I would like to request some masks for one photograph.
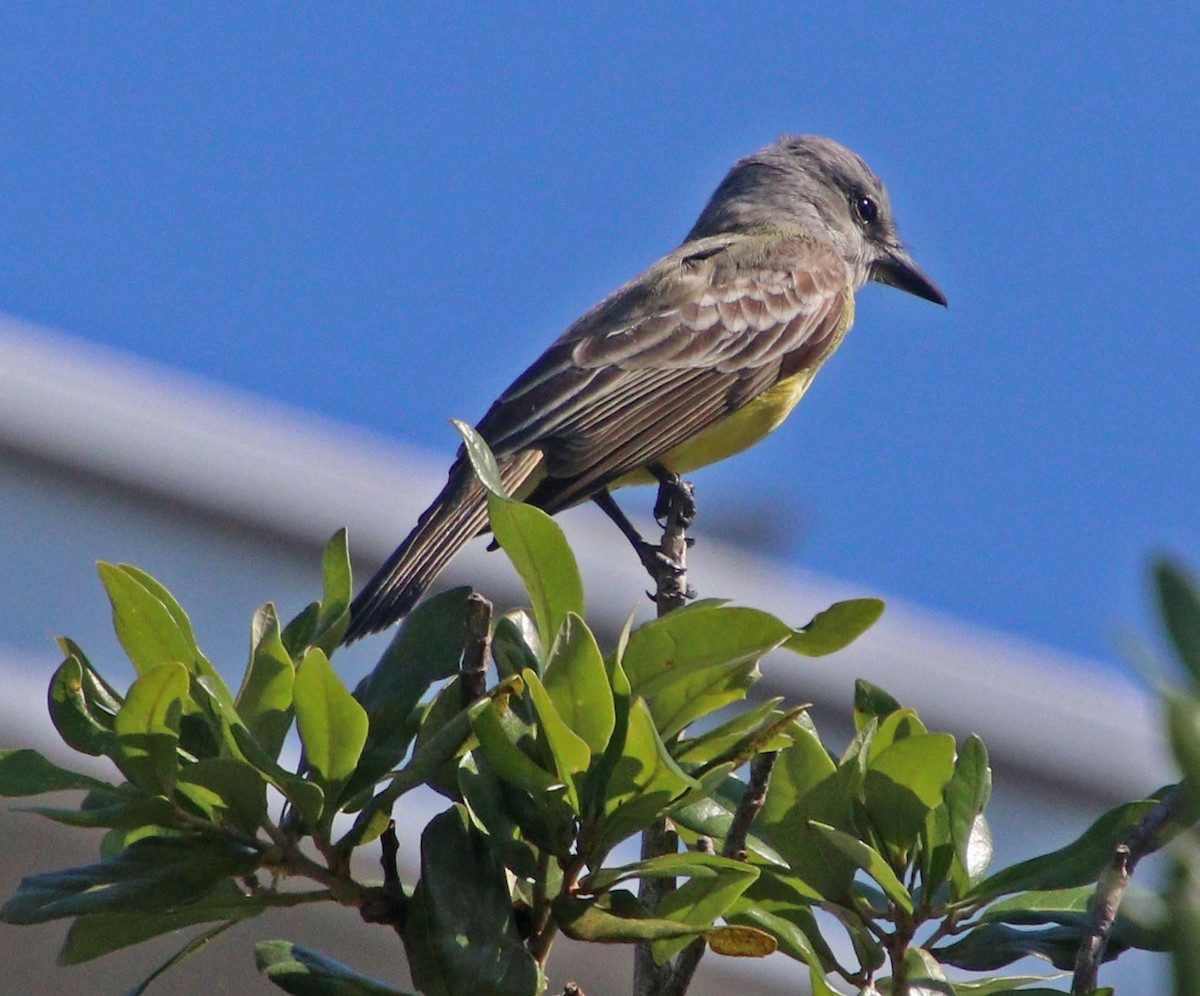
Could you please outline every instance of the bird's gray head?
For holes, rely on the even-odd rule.
[[[732,232],[803,234],[832,246],[850,267],[856,288],[870,279],[889,284],[944,306],[947,299],[914,262],[900,243],[885,186],[858,155],[831,139],[817,136],[783,136],[778,142],[737,162],[717,188],[688,236],[688,240]]]

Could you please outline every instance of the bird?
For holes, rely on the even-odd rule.
[[[777,142],[737,161],[715,190],[681,245],[582,315],[498,397],[475,428],[495,455],[504,486],[514,496],[551,514],[592,499],[630,534],[610,491],[626,485],[668,481],[744,450],[780,426],[853,325],[856,292],[872,280],[944,306],[948,301],[900,241],[886,188],[861,157],[828,137],[784,134]],[[461,446],[444,487],[407,537],[353,599],[344,643],[384,629],[407,615],[461,547],[487,529],[487,496]]]

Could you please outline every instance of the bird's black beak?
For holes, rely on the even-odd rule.
[[[877,281],[897,288],[927,300],[943,306],[947,305],[946,297],[942,292],[918,266],[912,258],[902,248],[886,248],[873,265],[872,278]]]

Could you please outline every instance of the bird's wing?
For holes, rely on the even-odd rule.
[[[604,301],[575,324],[497,400],[477,428],[499,456],[536,448],[545,454],[544,472],[557,483],[551,503],[557,509],[587,497],[606,483],[648,464],[749,402],[780,380],[806,368],[837,342],[850,290],[846,266],[832,250],[806,239],[724,236],[685,246]]]

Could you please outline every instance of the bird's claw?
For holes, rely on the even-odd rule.
[[[661,548],[648,542],[643,542],[637,545],[637,553],[641,562],[649,574],[656,579],[665,576],[679,577],[686,573],[686,568],[680,562],[664,553]]]
[[[683,598],[690,601],[698,598],[698,593],[694,586],[688,585],[683,593]],[[658,604],[658,597],[656,593],[647,590],[645,593],[648,599],[653,603]]]
[[[667,518],[674,509],[680,527],[684,529],[690,528],[697,514],[697,505],[693,485],[676,474],[666,473],[660,479],[660,485],[653,511],[654,517],[660,526],[665,527]]]

